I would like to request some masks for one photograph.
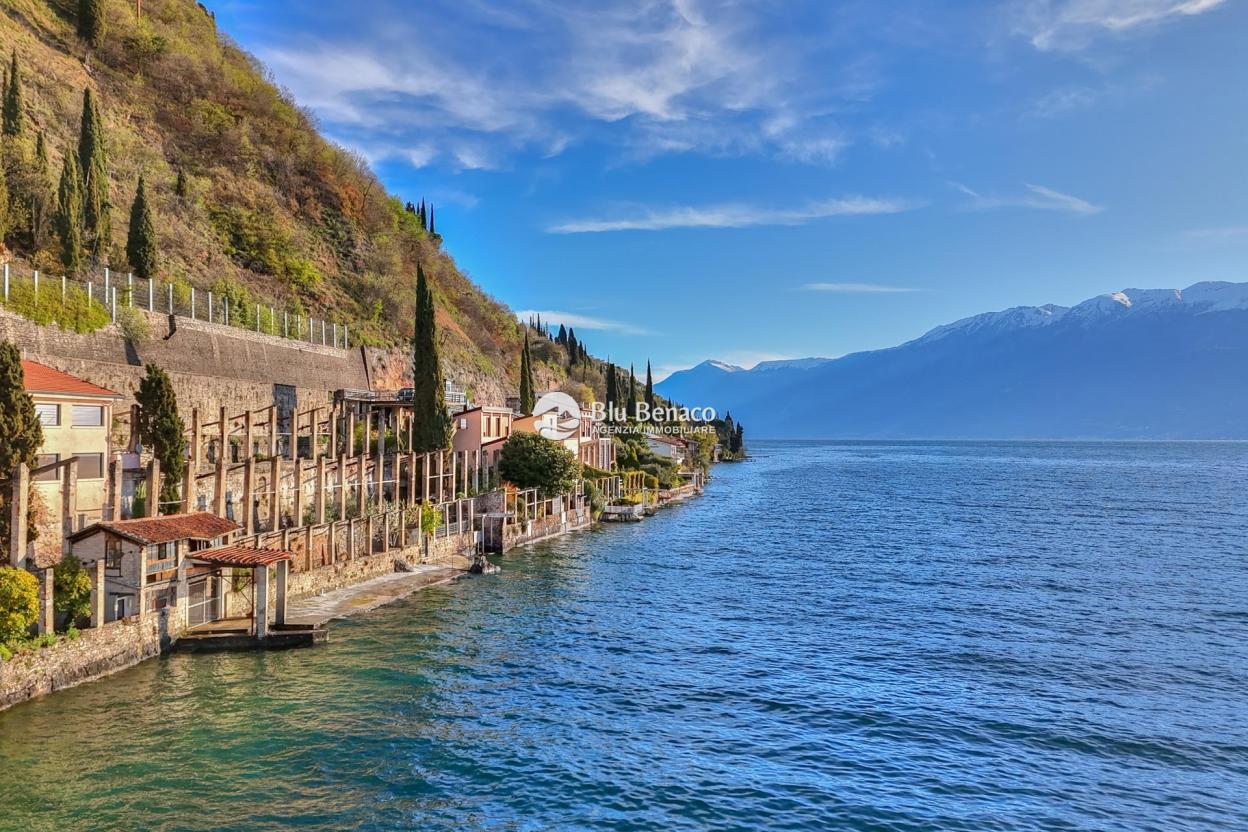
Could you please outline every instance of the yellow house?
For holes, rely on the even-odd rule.
[[[111,455],[111,429],[114,404],[122,398],[119,394],[34,361],[22,360],[26,389],[34,401],[36,412],[42,425],[44,438],[37,464],[41,466],[77,456],[76,528],[81,528],[90,522],[101,519],[108,496],[108,465]],[[61,485],[58,471],[52,470],[35,476],[36,485],[48,508],[60,517]]]

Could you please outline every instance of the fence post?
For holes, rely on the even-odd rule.
[[[284,310],[283,315],[283,337],[289,338],[289,318],[288,311]]]
[[[8,263],[3,264],[3,281],[4,299],[7,304],[10,294],[10,268]]]
[[[276,335],[276,326],[275,309],[271,304],[270,309],[270,324],[269,326],[270,334]]]
[[[326,345],[326,323],[323,318],[321,325],[321,339],[322,337],[321,345],[324,346]]]
[[[260,305],[257,303],[255,306],[255,316],[256,320],[255,322],[256,332],[260,332]]]
[[[169,283],[168,282],[167,287],[168,311],[170,315],[174,314],[174,289],[173,284]]]
[[[133,307],[133,296],[134,292],[133,285],[133,273],[127,273],[127,298],[129,307]]]
[[[39,270],[34,270],[33,274],[33,278],[34,292],[37,297],[39,288]]]
[[[223,314],[224,316],[223,321],[226,326],[229,326],[230,301],[228,296],[223,299]]]
[[[103,268],[104,278],[103,284],[104,288],[104,295],[106,306],[110,295],[110,271],[108,267]]]
[[[61,282],[61,286],[62,302],[66,301],[67,293],[67,279],[65,275],[62,275]]]
[[[93,299],[93,286],[92,282],[88,281],[87,283],[88,305],[88,309]]]
[[[154,280],[150,278],[148,280],[148,299],[149,303],[148,310],[150,312],[154,312]]]
[[[210,323],[212,322],[213,304],[213,293],[209,290],[207,299],[208,301],[208,315],[207,319]]]
[[[114,285],[112,288],[111,307],[112,306],[111,312],[112,322],[116,324],[117,318],[117,309],[116,288]]]
[[[343,348],[348,350],[349,346],[348,326],[344,323],[343,330]]]
[[[190,304],[191,318],[195,320],[196,314],[196,291],[193,285],[190,290]]]

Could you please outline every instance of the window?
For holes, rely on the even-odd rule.
[[[123,551],[121,541],[112,537],[107,537],[105,543],[105,564],[107,572],[114,575],[120,575],[122,564]]]
[[[72,405],[72,425],[75,427],[99,427],[103,425],[103,407],[94,405]]]
[[[60,405],[53,403],[35,403],[35,410],[42,426],[49,427],[60,426]]]
[[[102,479],[104,475],[103,470],[103,453],[95,453],[93,454],[78,454],[78,479]]]
[[[59,472],[56,468],[39,474],[32,479],[39,482],[55,481],[59,479]],[[59,454],[39,454],[37,457],[36,466],[41,467],[45,465],[59,461]]]

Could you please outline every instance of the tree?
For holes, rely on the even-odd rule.
[[[434,209],[432,203],[428,207],[428,227],[427,225],[428,234],[432,237],[436,237],[437,233],[435,229],[434,220]]]
[[[180,199],[185,200],[188,195],[188,184],[185,169],[179,168],[177,174],[175,182],[175,195]]]
[[[109,194],[108,165],[104,136],[104,125],[91,91],[88,87],[84,92],[78,153],[78,161],[83,183],[82,205],[84,240],[94,262],[98,262],[111,244],[111,206]]]
[[[82,184],[77,155],[68,150],[64,155],[63,165],[58,190],[57,210],[55,226],[60,239],[61,262],[66,272],[71,276],[77,274],[81,267],[82,244],[81,240],[82,210]]]
[[[541,496],[546,499],[569,492],[574,488],[580,473],[580,463],[561,443],[543,437],[535,433],[515,432],[505,442],[499,459],[499,474],[506,481],[521,489],[536,488]]]
[[[34,159],[34,165],[32,173],[31,192],[29,196],[29,227],[31,246],[36,251],[42,249],[46,240],[49,221],[55,208],[56,200],[50,165],[44,133],[40,131],[36,136]]]
[[[39,584],[35,576],[26,570],[5,566],[0,568],[0,644],[10,643],[25,638],[38,617],[38,602]]]
[[[521,357],[521,362],[519,388],[520,410],[523,415],[531,415],[534,409],[536,396],[532,368],[528,332],[526,328]]]
[[[104,0],[78,0],[77,35],[92,47],[98,47],[104,38]]]
[[[8,549],[10,538],[10,509],[12,472],[19,462],[34,468],[44,438],[41,424],[35,412],[33,399],[26,391],[19,349],[12,343],[4,340],[0,345],[0,547]],[[34,539],[36,533],[34,525],[30,525],[30,540]]]
[[[649,409],[653,410],[655,406],[655,401],[653,381],[650,361],[648,359],[646,367],[646,378],[644,392],[644,399]]]
[[[569,328],[567,346],[569,358],[569,364],[573,365],[577,363],[579,359],[579,345],[573,328]]]
[[[90,576],[83,568],[78,558],[71,554],[64,558],[54,566],[54,587],[55,609],[68,617],[68,623],[71,627],[80,619],[89,617],[91,612],[91,600],[92,584]]]
[[[637,418],[637,400],[636,379],[633,365],[630,365],[627,406],[628,415],[632,418]]]
[[[19,136],[22,132],[23,110],[20,73],[17,61],[16,50],[13,50],[9,71],[7,76],[3,103],[2,124],[2,132],[4,136],[11,137]]]
[[[413,451],[426,452],[444,449],[449,445],[453,426],[445,403],[444,382],[437,345],[436,316],[434,300],[422,266],[418,265],[413,346],[413,416],[415,421],[413,435]]]
[[[174,513],[180,500],[179,486],[185,472],[186,460],[185,452],[186,444],[184,424],[178,413],[177,398],[171,381],[165,371],[154,364],[148,364],[135,397],[140,406],[138,433],[140,440],[159,462],[162,482],[158,500],[164,513]]]
[[[126,252],[130,264],[135,274],[149,280],[156,276],[159,264],[155,229],[146,194],[144,178],[140,175],[135,198],[131,210]]]
[[[615,367],[614,363],[608,363],[606,374],[605,404],[607,411],[607,422],[613,422],[614,410],[617,399],[617,389]]]

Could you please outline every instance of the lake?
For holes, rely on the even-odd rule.
[[[0,713],[0,830],[829,830],[1221,830],[1248,825],[1248,443],[753,443],[749,462],[718,466],[705,495],[636,525],[602,527],[507,554],[500,573],[439,587],[332,627],[324,648],[264,654],[176,655]]]

